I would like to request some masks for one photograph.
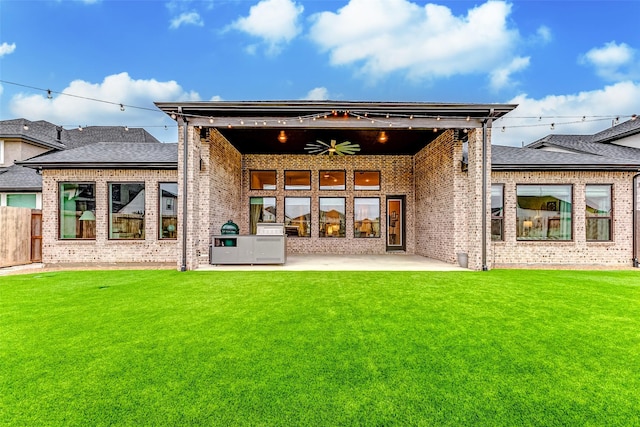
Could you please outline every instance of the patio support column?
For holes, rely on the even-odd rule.
[[[482,246],[482,271],[488,271],[487,260],[487,180],[487,120],[483,121],[482,134],[482,208],[482,228],[481,232]]]
[[[183,140],[183,171],[182,177],[183,181],[182,196],[182,250],[180,271],[187,271],[187,233],[188,231],[187,226],[188,222],[187,217],[187,211],[188,205],[187,201],[188,189],[188,124],[186,117],[182,116]]]

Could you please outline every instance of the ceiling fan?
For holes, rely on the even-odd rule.
[[[337,145],[336,140],[331,140],[329,144],[319,140],[316,140],[316,143],[307,143],[304,150],[308,150],[309,154],[317,154],[321,155],[327,153],[328,155],[332,155],[336,154],[341,155],[351,155],[361,150],[359,144],[352,143],[348,141],[345,141],[338,144]]]

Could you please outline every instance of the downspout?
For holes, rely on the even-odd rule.
[[[182,258],[180,271],[183,272],[187,270],[187,211],[188,203],[187,205],[188,183],[188,119],[183,115],[181,114],[183,126],[183,190],[182,205]],[[179,107],[179,111],[181,112],[181,107]]]
[[[487,124],[488,120],[484,120],[482,130],[482,204],[482,225],[481,230],[482,238],[481,236],[482,248],[482,271],[488,271],[487,260],[487,241],[486,237],[487,231],[487,177]],[[493,114],[493,110],[491,110],[489,115]]]
[[[637,242],[638,236],[637,237],[638,205],[638,178],[640,177],[640,173],[633,176],[633,187],[632,191],[633,195],[632,200],[633,205],[632,208],[632,230],[633,252],[633,256],[632,260],[634,268],[639,268],[640,264],[638,258],[638,246]]]

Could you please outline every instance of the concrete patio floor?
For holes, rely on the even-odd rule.
[[[457,265],[416,255],[398,254],[372,255],[314,255],[288,255],[286,264],[250,265],[208,265],[199,267],[196,271],[470,271]],[[82,263],[54,265],[46,265],[39,263],[0,268],[0,276],[7,275],[35,273],[39,272],[73,270],[162,269],[172,269],[176,268],[174,263],[155,264],[151,263],[98,263],[94,264]]]
[[[281,265],[210,265],[199,267],[196,271],[257,271],[261,270],[278,271],[470,271],[457,265],[416,255],[398,254],[372,255],[320,255],[316,254],[302,255],[287,255],[286,263]]]

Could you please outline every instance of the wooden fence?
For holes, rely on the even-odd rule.
[[[32,250],[35,249],[36,260],[41,259],[41,226],[41,215],[37,211],[33,212],[39,217],[35,218],[36,223],[35,227],[37,232],[34,243],[38,246],[32,247],[32,209],[27,208],[9,207],[0,207],[0,267],[5,267],[17,265],[28,264],[32,262]]]

